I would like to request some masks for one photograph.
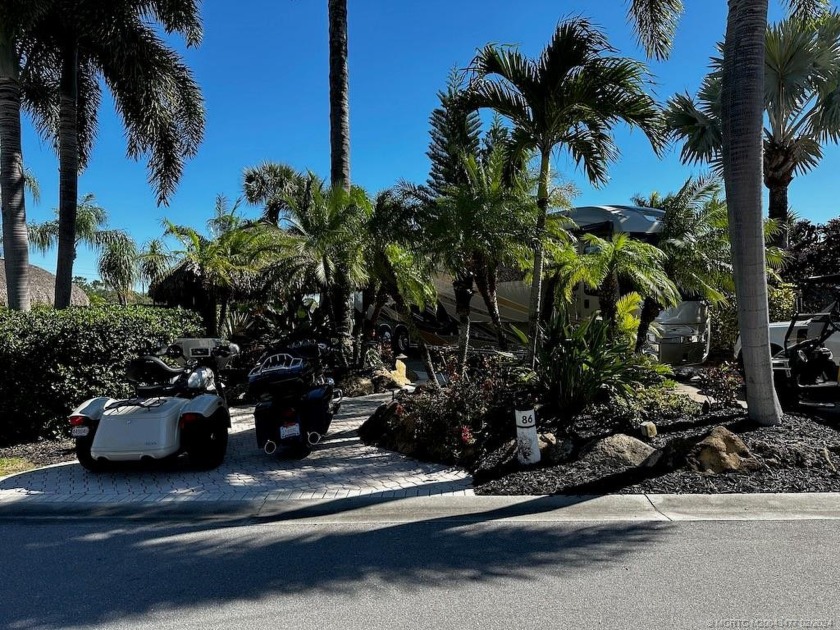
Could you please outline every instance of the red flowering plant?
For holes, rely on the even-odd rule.
[[[467,368],[463,373],[457,370],[455,361],[445,361],[448,385],[441,390],[421,389],[411,395],[403,395],[393,412],[399,419],[399,427],[392,427],[393,432],[401,435],[393,441],[395,447],[404,452],[409,449],[413,456],[440,462],[469,466],[483,456],[515,437],[515,425],[513,421],[514,403],[524,398],[533,401],[533,381],[528,370],[524,370],[515,359],[499,355],[476,355],[469,357]],[[407,443],[407,430],[411,431],[411,444]],[[378,444],[387,445],[389,440],[380,440]]]

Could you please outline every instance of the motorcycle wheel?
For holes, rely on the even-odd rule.
[[[101,472],[106,469],[107,465],[104,461],[98,460],[92,457],[91,452],[92,440],[88,439],[77,439],[75,449],[77,459],[83,468],[91,472]]]
[[[226,453],[228,442],[228,435],[227,416],[222,408],[208,419],[208,426],[200,431],[194,436],[186,450],[190,460],[196,467],[207,470],[216,468],[222,464]]]

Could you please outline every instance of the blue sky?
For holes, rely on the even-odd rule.
[[[269,159],[329,176],[327,0],[207,0],[203,7],[205,38],[199,49],[182,50],[203,89],[207,111],[206,137],[198,155],[189,162],[180,184],[168,207],[158,207],[148,182],[145,163],[126,159],[124,135],[109,97],[103,98],[98,139],[91,164],[80,179],[79,195],[91,192],[109,212],[111,227],[126,229],[140,244],[162,233],[161,218],[201,228],[211,215],[217,193],[234,199],[241,194],[242,169]],[[627,21],[625,0],[349,0],[351,180],[374,193],[403,179],[422,183],[427,175],[428,118],[450,69],[467,67],[477,48],[489,42],[516,44],[529,56],[538,55],[561,18],[583,14],[600,26],[623,55],[644,59]],[[564,155],[554,162],[555,172],[576,184],[580,192],[574,204],[627,203],[632,194],[676,190],[688,176],[702,169],[680,165],[676,149],[657,159],[643,135],[620,127],[615,133],[622,157],[610,167],[610,183],[594,189]],[[669,61],[649,64],[655,83],[652,89],[661,102],[676,92],[695,93],[725,28],[726,0],[688,0]],[[790,189],[790,205],[801,216],[820,223],[838,214],[834,187],[840,162],[840,147],[829,147],[819,168],[795,180]],[[58,165],[51,143],[40,141],[28,121],[24,121],[24,160],[40,181],[43,196],[39,205],[28,199],[27,214],[30,221],[51,219],[58,200]],[[83,249],[76,260],[75,275],[96,278],[95,255]],[[55,253],[43,257],[33,253],[32,262],[54,271]],[[783,15],[778,0],[770,0],[771,20]],[[246,214],[257,215],[258,209],[244,206]]]

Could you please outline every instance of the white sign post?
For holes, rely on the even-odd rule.
[[[540,460],[540,455],[538,437],[536,429],[535,416],[535,411],[532,409],[528,410],[516,410],[515,413],[517,432],[517,455],[518,461],[522,464],[537,464]]]

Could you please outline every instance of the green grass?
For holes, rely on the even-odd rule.
[[[35,468],[35,465],[25,459],[16,457],[9,458],[0,458],[0,477],[29,470]]]

